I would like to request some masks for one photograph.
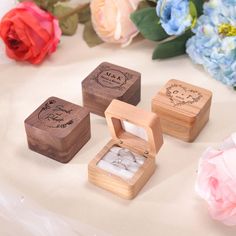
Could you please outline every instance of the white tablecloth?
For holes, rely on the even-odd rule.
[[[121,49],[115,46],[104,45],[90,49],[82,40],[82,26],[80,26],[76,35],[72,37],[63,37],[57,52],[53,55],[40,66],[17,63],[4,59],[5,55],[0,55],[0,121],[1,125],[0,132],[0,180],[5,185],[0,185],[1,194],[5,195],[6,186],[14,189],[16,196],[28,198],[43,209],[92,228],[95,235],[100,236],[101,232],[116,236],[152,236],[163,235],[170,236],[174,235],[185,236],[234,236],[236,232],[236,227],[227,227],[213,220],[209,217],[205,203],[194,193],[194,187],[198,162],[202,152],[210,145],[215,145],[236,130],[236,93],[213,79],[200,67],[194,66],[187,56],[161,61],[151,61],[151,54],[156,43],[145,41],[136,42],[127,48]],[[99,63],[106,61],[131,68],[142,73],[142,99],[139,107],[150,110],[152,97],[169,79],[176,78],[211,90],[214,96],[211,112],[210,121],[194,143],[189,144],[168,136],[164,136],[164,145],[157,157],[158,169],[137,197],[131,201],[123,200],[88,183],[87,176],[87,164],[111,138],[104,118],[92,114],[92,138],[86,146],[77,154],[71,162],[65,165],[28,150],[24,126],[24,119],[50,96],[57,96],[61,98],[78,104],[82,104],[81,82]],[[0,217],[0,231],[5,224]],[[14,224],[9,231],[14,232]],[[19,234],[16,230],[15,235],[24,236]]]

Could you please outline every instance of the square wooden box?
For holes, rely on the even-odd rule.
[[[60,162],[65,163],[71,160],[74,156],[87,142],[91,138],[90,125],[90,115],[87,109],[55,97],[50,97],[25,120],[25,128],[27,136],[28,144],[29,148],[34,151],[44,155]]]
[[[141,74],[135,71],[122,67],[105,62],[99,65],[94,71],[83,80],[82,85],[83,99],[83,103],[84,107],[88,108],[91,112],[104,117],[105,116],[104,112],[114,98],[131,104],[136,105],[139,103],[141,94]]]
[[[161,120],[161,124],[163,132],[170,135],[185,141],[190,142],[194,141],[209,119],[210,107],[211,107],[212,93],[208,90],[187,83],[177,80],[170,80],[157,94],[152,101],[152,111],[159,115]]]
[[[134,198],[152,175],[156,169],[155,160],[156,155],[163,144],[163,137],[160,125],[159,117],[154,113],[145,111],[134,106],[114,99],[105,112],[108,126],[112,135],[112,139],[97,155],[90,163],[88,169],[88,177],[90,182],[102,188],[112,192],[121,197],[126,199],[130,199]],[[126,148],[145,157],[144,163],[138,170],[131,179],[125,179],[102,169],[98,167],[98,163],[102,160],[104,156],[114,145],[122,148]],[[145,139],[137,136],[136,133],[129,130],[124,130],[121,122],[127,122],[132,125],[145,131],[146,135]]]

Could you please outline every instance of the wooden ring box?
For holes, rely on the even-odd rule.
[[[89,111],[103,117],[105,116],[104,112],[114,98],[128,103],[133,105],[137,105],[139,103],[141,95],[141,74],[138,72],[119,66],[109,63],[103,62],[82,81],[83,106],[89,109]]]
[[[212,97],[212,93],[208,90],[177,80],[170,80],[157,94],[152,101],[152,111],[156,113],[160,117],[163,133],[165,133],[180,139],[184,141],[190,142],[194,141],[209,119],[210,110]]]
[[[88,177],[90,182],[102,188],[112,192],[121,197],[126,199],[130,199],[134,198],[152,175],[156,169],[155,158],[163,143],[163,137],[161,129],[159,117],[154,113],[145,111],[134,106],[117,100],[113,100],[105,112],[107,123],[111,133],[112,139],[97,155],[89,164],[88,169]],[[144,163],[138,170],[131,179],[125,179],[113,174],[98,167],[98,163],[102,160],[104,156],[114,145],[122,148],[126,148],[145,157]],[[139,129],[145,130],[147,139],[146,140],[138,136],[132,131],[128,130],[124,130],[123,122],[129,123],[133,126],[135,126]]]
[[[90,125],[90,115],[87,109],[61,99],[54,97],[50,97],[29,116],[25,121],[25,128],[27,136],[28,144],[29,148],[34,151],[51,158],[60,162],[65,163],[69,162],[80,149],[87,143],[91,136]]]

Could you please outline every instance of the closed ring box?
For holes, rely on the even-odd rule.
[[[25,128],[27,136],[28,145],[30,149],[41,154],[63,163],[69,162],[80,149],[87,143],[91,136],[90,119],[90,115],[87,109],[77,105],[55,97],[50,97],[29,116],[25,121]]]
[[[90,182],[102,188],[112,192],[121,197],[127,199],[131,199],[135,197],[155,171],[156,166],[155,162],[155,158],[163,143],[163,137],[160,125],[159,117],[154,113],[145,111],[134,106],[117,100],[113,100],[105,112],[107,123],[111,133],[112,139],[107,144],[88,165],[88,177]],[[123,148],[144,157],[143,165],[135,172],[132,178],[126,179],[122,177],[103,169],[98,166],[100,162],[104,157],[114,146],[124,149]],[[137,130],[141,131],[142,136],[134,131],[133,127],[137,127]],[[128,123],[130,128],[126,128]]]
[[[172,80],[168,81],[166,85],[156,94],[152,101],[152,111],[156,113],[160,118],[163,132],[172,136],[180,139],[184,141],[190,142],[194,141],[209,119],[210,110],[212,98],[212,94],[209,90],[195,86],[196,85],[189,84],[182,81],[176,80]]]
[[[107,62],[103,62],[82,81],[83,105],[85,107],[91,112],[100,116],[105,116],[104,112],[109,105],[113,99],[115,99],[126,102],[133,105],[137,105],[139,103],[141,95],[141,74],[133,70],[112,64]]]

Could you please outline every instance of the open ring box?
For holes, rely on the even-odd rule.
[[[155,162],[155,158],[163,143],[163,137],[159,117],[154,113],[145,111],[132,105],[117,100],[113,100],[105,112],[107,123],[111,133],[112,139],[97,155],[89,164],[88,169],[88,177],[90,182],[102,188],[112,192],[126,199],[131,199],[135,197],[155,171],[156,166]],[[117,159],[111,160],[116,157],[112,151],[119,153],[122,149],[122,155],[118,155]],[[129,168],[132,169],[128,175]],[[136,162],[137,163],[132,163],[132,159]],[[127,158],[129,162],[127,164]]]

